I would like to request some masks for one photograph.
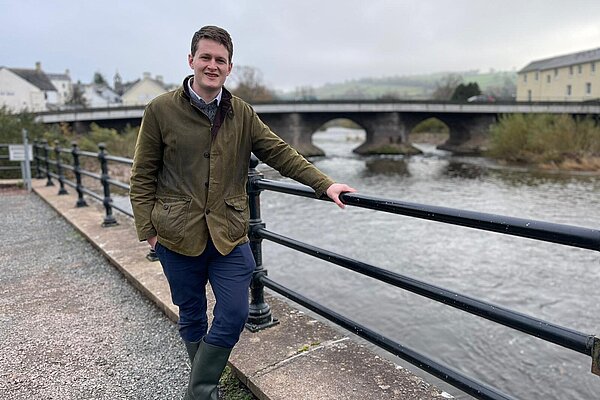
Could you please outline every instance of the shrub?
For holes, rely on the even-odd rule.
[[[568,115],[536,114],[515,114],[502,116],[497,123],[491,127],[491,141],[488,156],[509,161],[540,163],[561,163],[568,160],[600,157],[600,128],[595,121],[590,118],[574,118]]]

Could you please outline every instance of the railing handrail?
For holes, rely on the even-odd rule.
[[[344,204],[380,211],[408,216],[505,234],[593,250],[600,251],[600,230],[570,225],[555,223],[459,209],[408,202],[355,193],[343,193],[340,198]],[[277,181],[261,178],[252,183],[261,189],[296,195],[304,197],[315,198],[315,192],[309,187],[304,185]],[[320,200],[331,201],[328,197],[321,197]]]

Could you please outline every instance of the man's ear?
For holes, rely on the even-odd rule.
[[[188,64],[193,70],[193,56],[192,54],[188,54]]]

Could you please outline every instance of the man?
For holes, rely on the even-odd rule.
[[[247,237],[249,215],[246,188],[250,152],[282,173],[312,187],[318,197],[325,193],[343,209],[339,196],[343,192],[354,192],[354,188],[333,182],[277,136],[262,122],[248,104],[228,92],[223,85],[232,68],[233,44],[227,31],[214,26],[205,26],[194,34],[188,61],[193,74],[187,77],[179,89],[157,97],[146,107],[136,146],[131,181],[131,200],[139,240],[147,240],[159,258],[171,289],[173,303],[179,306],[179,331],[187,350],[192,366],[185,399],[217,399],[217,385],[232,349],[239,339],[248,314],[248,290],[255,265]],[[207,309],[205,288],[209,281],[216,299],[213,323],[208,331]]]

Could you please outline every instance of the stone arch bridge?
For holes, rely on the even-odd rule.
[[[360,154],[411,153],[409,134],[416,125],[429,118],[437,118],[449,127],[449,139],[440,148],[460,153],[477,153],[481,151],[489,132],[489,128],[502,114],[525,113],[544,113],[600,116],[600,103],[460,103],[426,102],[323,101],[321,102],[282,102],[267,104],[258,104],[253,107],[264,122],[268,124],[276,133],[306,156],[323,155],[323,151],[312,144],[312,135],[324,124],[332,120],[342,118],[349,119],[363,127],[366,133],[366,141],[353,150]],[[143,106],[54,111],[39,113],[37,119],[44,123],[68,123],[77,131],[82,132],[87,130],[92,122],[104,127],[118,128],[127,125],[139,125],[143,112]]]

